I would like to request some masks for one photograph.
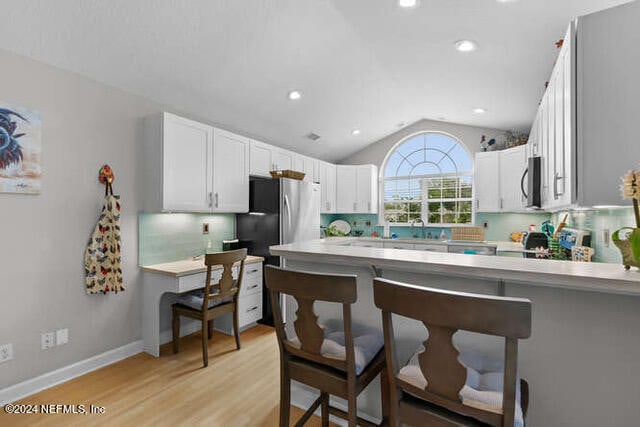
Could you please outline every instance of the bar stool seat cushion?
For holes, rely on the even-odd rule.
[[[504,365],[503,360],[492,358],[472,349],[460,349],[459,361],[467,368],[467,377],[465,385],[461,390],[459,395],[464,405],[496,413],[502,413],[502,398],[504,371]],[[405,366],[399,371],[397,378],[421,389],[426,389],[427,382],[420,368],[418,358],[420,353],[424,351],[424,347],[420,346]],[[516,394],[515,427],[523,427],[524,423],[522,409],[520,403],[520,382],[519,375],[516,384]]]
[[[195,310],[201,310],[202,308],[204,296],[204,291],[200,290],[200,291],[191,292],[178,297],[177,302],[179,304],[186,306]],[[219,305],[229,302],[233,301],[233,296],[228,296],[223,298],[216,298],[209,301],[208,308],[210,309]],[[220,293],[216,289],[213,293]]]
[[[356,374],[359,375],[373,359],[382,348],[384,344],[383,333],[373,328],[352,322],[352,332],[354,339],[354,349]],[[345,360],[346,353],[344,327],[341,319],[330,319],[320,324],[324,332],[324,339],[320,351],[322,356],[329,358],[340,360]],[[300,342],[295,333],[288,341],[295,347],[300,348]]]

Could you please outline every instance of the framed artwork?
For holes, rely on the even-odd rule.
[[[23,107],[13,106],[0,101],[0,192],[5,193],[39,194],[41,190],[41,120],[38,112]]]

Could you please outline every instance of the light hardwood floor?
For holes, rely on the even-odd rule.
[[[106,410],[105,414],[79,415],[60,414],[16,415],[0,413],[0,426],[185,426],[277,426],[279,397],[279,355],[274,329],[260,325],[241,333],[242,349],[236,352],[234,338],[215,331],[209,346],[209,367],[202,368],[200,333],[196,333],[181,340],[180,352],[175,356],[171,351],[170,344],[162,346],[160,359],[142,353],[29,397],[15,403],[35,404],[67,404],[103,406]],[[303,412],[294,407],[292,411],[292,425]],[[306,424],[311,427],[320,426],[319,419],[315,417]]]

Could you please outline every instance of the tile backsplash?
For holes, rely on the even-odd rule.
[[[559,224],[566,213],[568,213],[567,223],[567,227],[592,231],[592,241],[591,245],[595,250],[595,261],[599,262],[614,263],[622,263],[622,257],[618,249],[610,239],[610,235],[615,231],[623,227],[634,227],[635,221],[632,208],[591,210],[585,211],[558,212],[553,214],[552,221],[555,225]],[[608,235],[609,244],[605,240],[605,231]]]
[[[138,259],[139,265],[148,265],[185,259],[205,252],[216,252],[222,250],[222,240],[235,238],[235,214],[203,214],[181,213],[140,213],[138,222],[139,232],[139,255]],[[209,223],[209,234],[202,234],[203,223]]]
[[[616,230],[627,226],[633,226],[634,220],[632,207],[623,209],[583,210],[568,211],[567,227],[592,231],[592,246],[595,250],[594,262],[621,263],[622,259],[617,248],[610,239],[611,234]],[[524,212],[522,213],[477,213],[476,218],[476,225],[482,225],[487,222],[485,238],[490,241],[509,241],[511,232],[528,230],[529,225],[534,224],[538,230],[543,222],[550,219],[553,225],[557,227],[567,212],[546,213],[542,212]],[[381,236],[383,228],[377,225],[377,214],[322,214],[321,225],[326,226],[331,222],[337,219],[342,219],[350,223],[352,230],[363,230],[363,236],[370,236],[374,230]],[[401,237],[411,237],[410,227],[391,227],[390,231]],[[426,230],[435,238],[439,238],[442,228],[430,227]],[[605,243],[605,230],[608,234],[609,243]],[[449,228],[444,228],[448,239],[449,235]],[[368,221],[371,225],[367,226]]]

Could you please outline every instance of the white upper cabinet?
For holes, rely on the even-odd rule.
[[[145,128],[143,173],[142,184],[143,203],[145,211],[214,212],[246,212],[248,208],[249,141],[228,132],[218,130],[208,125],[167,113],[161,113],[145,118]]]
[[[514,212],[523,211],[526,207],[526,200],[522,190],[523,178],[527,165],[527,145],[520,146],[505,150],[499,152],[500,160],[500,166],[499,170],[500,180],[500,194],[502,211]]]
[[[360,165],[355,167],[357,168],[357,192],[358,212],[363,213],[377,213],[378,207],[378,193],[377,189],[378,175],[378,168],[373,165]]]
[[[336,209],[337,213],[377,213],[377,167],[373,165],[337,165],[336,168]]]
[[[336,213],[355,213],[358,211],[357,196],[357,170],[354,166],[336,165],[336,183],[337,187],[336,194]]]
[[[336,201],[336,165],[320,161],[319,163],[319,178],[318,182],[320,183],[321,191],[321,213],[333,213],[337,212]]]
[[[213,127],[167,113],[149,116],[145,121],[145,152],[144,181],[145,209],[149,211],[209,211],[208,195],[211,191],[212,180],[211,157],[213,137]]]
[[[293,158],[294,154],[291,152],[286,150],[280,149],[274,147],[271,157],[272,159],[272,170],[293,170]]]
[[[249,196],[249,163],[250,143],[248,139],[226,131],[215,129],[213,143],[213,182],[211,200],[212,212],[248,212]]]
[[[481,212],[499,212],[501,209],[500,192],[500,176],[499,172],[500,160],[498,152],[481,152],[476,154],[475,158],[474,177],[474,182],[476,206],[476,211]]]
[[[619,189],[621,176],[629,170],[637,169],[640,158],[640,143],[638,139],[638,102],[640,98],[640,57],[638,53],[639,33],[637,27],[640,20],[640,2],[634,1],[579,18],[577,30],[576,56],[577,82],[577,135],[576,152],[570,157],[577,160],[576,200],[578,205],[588,207],[601,205],[630,205],[628,201],[622,200]]]
[[[252,140],[250,143],[250,175],[265,177],[270,177],[270,172],[272,169],[272,147],[266,144]]]
[[[527,166],[527,153],[529,148],[528,144],[501,151],[476,153],[475,162],[475,173],[474,180],[476,203],[476,212],[516,212],[524,210],[526,206],[526,201],[521,188],[522,179]]]
[[[317,174],[317,168],[316,164],[318,160],[302,155],[298,154],[293,154],[293,170],[305,173],[304,181],[316,182],[318,181]]]
[[[556,210],[574,205],[576,201],[575,185],[577,172],[575,159],[576,141],[576,112],[575,105],[576,93],[575,34],[575,25],[573,22],[569,27],[545,92],[539,106],[538,111],[530,132],[531,155],[540,156],[542,165],[541,194],[543,209]]]

